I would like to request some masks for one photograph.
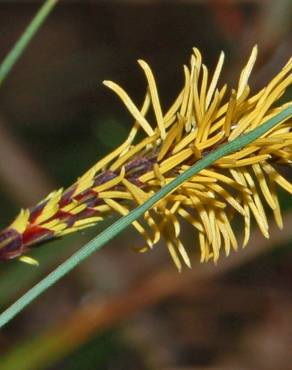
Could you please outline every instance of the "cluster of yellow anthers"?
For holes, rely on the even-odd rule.
[[[133,207],[142,203],[154,193],[201,158],[219,146],[255,128],[284,109],[289,103],[278,107],[273,105],[283,94],[292,81],[292,58],[268,85],[251,97],[248,81],[257,56],[257,47],[254,47],[250,57],[240,76],[237,88],[227,94],[227,86],[217,87],[224,60],[224,52],[220,56],[214,74],[210,76],[198,49],[193,49],[189,67],[184,66],[184,86],[172,105],[166,112],[162,108],[153,74],[147,63],[139,59],[148,83],[147,94],[140,110],[121,87],[110,81],[103,82],[119,96],[134,118],[135,122],[125,142],[95,165],[68,189],[54,192],[35,207],[21,212],[15,222],[0,235],[0,258],[5,259],[22,256],[30,246],[91,226],[113,211],[125,216]],[[275,188],[276,184],[292,194],[292,185],[280,175],[274,165],[292,163],[292,120],[285,121],[240,151],[222,158],[212,165],[187,181],[145,214],[143,222],[134,221],[133,226],[145,237],[146,245],[141,251],[151,248],[163,237],[171,256],[180,271],[183,262],[190,267],[191,263],[187,252],[181,240],[181,221],[185,220],[197,230],[201,254],[201,261],[218,260],[221,248],[228,255],[231,248],[237,249],[238,244],[230,223],[236,213],[240,214],[244,221],[244,247],[250,238],[251,217],[254,217],[263,235],[269,238],[268,223],[262,198],[272,211],[279,228],[283,227],[279,204]],[[151,106],[157,123],[151,125],[146,115]],[[146,137],[136,144],[136,137],[139,130],[144,130]],[[17,233],[21,245],[15,242]],[[28,257],[21,257],[25,261],[29,262]],[[10,244],[4,241],[10,237]]]

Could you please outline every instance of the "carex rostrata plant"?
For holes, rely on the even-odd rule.
[[[68,188],[54,191],[35,206],[22,210],[11,224],[0,233],[0,260],[17,258],[26,263],[36,263],[26,253],[33,247],[96,224],[110,214],[116,213],[125,215],[199,160],[220,146],[254,129],[286,108],[290,103],[276,104],[292,81],[292,58],[286,64],[264,88],[252,95],[249,86],[249,79],[257,57],[257,47],[255,46],[239,77],[237,88],[231,89],[218,83],[224,60],[224,52],[220,54],[216,69],[210,74],[198,49],[194,47],[189,66],[184,66],[184,86],[166,111],[159,99],[159,93],[152,70],[144,60],[138,60],[147,80],[147,92],[142,106],[138,107],[124,90],[114,82],[104,81],[105,85],[116,93],[134,118],[134,123],[126,140],[117,148],[98,162]],[[232,225],[236,215],[241,216],[244,227],[244,237],[240,244],[246,246],[249,242],[252,219],[256,222],[265,238],[269,237],[267,209],[271,209],[278,227],[283,227],[277,192],[277,185],[292,194],[292,184],[279,173],[279,169],[292,164],[292,118],[284,121],[239,151],[223,157],[191,178],[161,200],[150,210],[145,213],[143,221],[134,221],[133,225],[145,240],[145,245],[135,249],[146,251],[152,248],[162,239],[178,269],[182,269],[182,262],[190,267],[189,248],[185,247],[181,239],[183,221],[190,223],[196,236],[191,247],[200,248],[201,263],[212,259],[217,261],[222,250],[227,256],[232,249],[236,250],[239,244]],[[148,117],[151,109],[152,122]]]

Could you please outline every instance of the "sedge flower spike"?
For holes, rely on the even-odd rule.
[[[254,129],[286,108],[292,102],[276,106],[277,101],[292,82],[292,58],[265,87],[254,95],[250,95],[249,79],[257,57],[257,47],[254,47],[250,57],[240,75],[237,88],[229,91],[226,84],[219,88],[218,83],[224,60],[224,52],[220,56],[215,71],[210,76],[198,49],[193,49],[189,67],[184,66],[184,86],[169,109],[165,111],[160,101],[158,90],[152,70],[145,61],[138,61],[146,77],[147,91],[142,107],[137,107],[127,93],[114,82],[104,81],[105,85],[115,92],[128,109],[135,121],[127,139],[116,149],[98,162],[69,188],[56,190],[34,207],[21,211],[12,224],[0,233],[0,261],[18,258],[23,262],[34,263],[33,259],[24,254],[32,247],[94,225],[108,215],[114,212],[123,216],[142,203],[178,175],[216,148]],[[292,119],[286,119],[261,137],[237,152],[223,157],[191,178],[160,201],[150,210],[145,213],[142,221],[134,221],[133,225],[146,241],[140,251],[149,250],[162,239],[179,271],[183,264],[191,266],[189,255],[181,239],[181,222],[185,221],[191,224],[197,233],[202,263],[209,260],[217,261],[221,250],[227,255],[238,248],[238,242],[232,227],[232,221],[237,213],[242,217],[244,226],[243,246],[247,245],[250,235],[251,222],[253,218],[264,236],[269,238],[269,226],[265,208],[270,208],[279,227],[284,227],[275,186],[279,186],[292,194],[292,185],[277,171],[280,165],[292,165]],[[151,107],[155,122],[150,122],[146,115]],[[139,131],[144,131],[144,138],[139,142],[136,137]]]

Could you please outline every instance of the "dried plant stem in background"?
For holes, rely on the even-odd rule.
[[[0,180],[5,192],[13,199],[24,204],[30,204],[35,201],[52,188],[53,183],[43,171],[43,168],[37,163],[33,159],[29,152],[23,147],[21,142],[14,137],[7,128],[10,124],[4,116],[0,114]],[[19,178],[26,178],[26,181],[19,181]],[[27,173],[31,174],[28,179]]]
[[[94,225],[108,214],[115,212],[125,215],[138,205],[142,204],[154,194],[205,156],[225,144],[258,127],[287,108],[290,103],[279,106],[274,105],[292,82],[292,60],[259,92],[251,97],[248,81],[257,56],[257,47],[255,47],[239,78],[238,86],[227,94],[227,86],[218,89],[218,81],[224,62],[224,54],[221,53],[215,72],[210,76],[199,51],[194,48],[189,67],[184,67],[185,84],[171,106],[165,113],[161,104],[158,91],[152,71],[146,62],[140,60],[139,63],[145,74],[148,85],[146,97],[140,110],[125,91],[118,85],[109,81],[104,81],[121,99],[136,120],[125,142],[95,165],[66,190],[61,189],[52,193],[35,207],[22,211],[12,224],[0,234],[0,258],[4,260],[17,257],[26,262],[34,262],[28,257],[22,255],[33,246]],[[292,123],[291,119],[282,122],[242,149],[219,159],[208,168],[195,175],[162,199],[149,211],[144,214],[144,222],[133,221],[133,225],[146,241],[141,251],[149,250],[163,238],[173,260],[180,271],[183,262],[190,267],[191,263],[187,252],[181,240],[181,220],[185,220],[193,226],[198,235],[202,262],[212,259],[216,262],[222,248],[227,256],[231,249],[238,249],[238,243],[231,224],[234,214],[242,215],[244,223],[244,235],[243,246],[247,245],[250,235],[251,218],[254,218],[264,236],[269,237],[268,222],[262,197],[272,211],[279,228],[283,226],[276,190],[276,184],[292,194],[292,185],[279,174],[275,165],[291,165]],[[150,106],[153,110],[156,125],[151,124],[146,116]],[[146,137],[137,143],[137,133],[144,130]]]

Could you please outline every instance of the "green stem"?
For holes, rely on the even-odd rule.
[[[145,213],[149,209],[155,205],[160,199],[164,197],[190,178],[199,172],[212,164],[222,157],[235,152],[241,149],[255,140],[260,137],[276,125],[292,116],[292,106],[290,106],[257,128],[245,135],[243,135],[219,148],[200,160],[194,165],[165,186],[151,197],[144,203],[114,223],[70,257],[47,276],[33,287],[5,311],[0,316],[0,329],[41,294],[84,260],[111,240]]]
[[[33,37],[45,20],[53,8],[56,4],[58,0],[46,0],[33,19],[16,43],[12,49],[8,54],[3,61],[0,66],[0,86],[6,78],[13,67],[14,66]]]

